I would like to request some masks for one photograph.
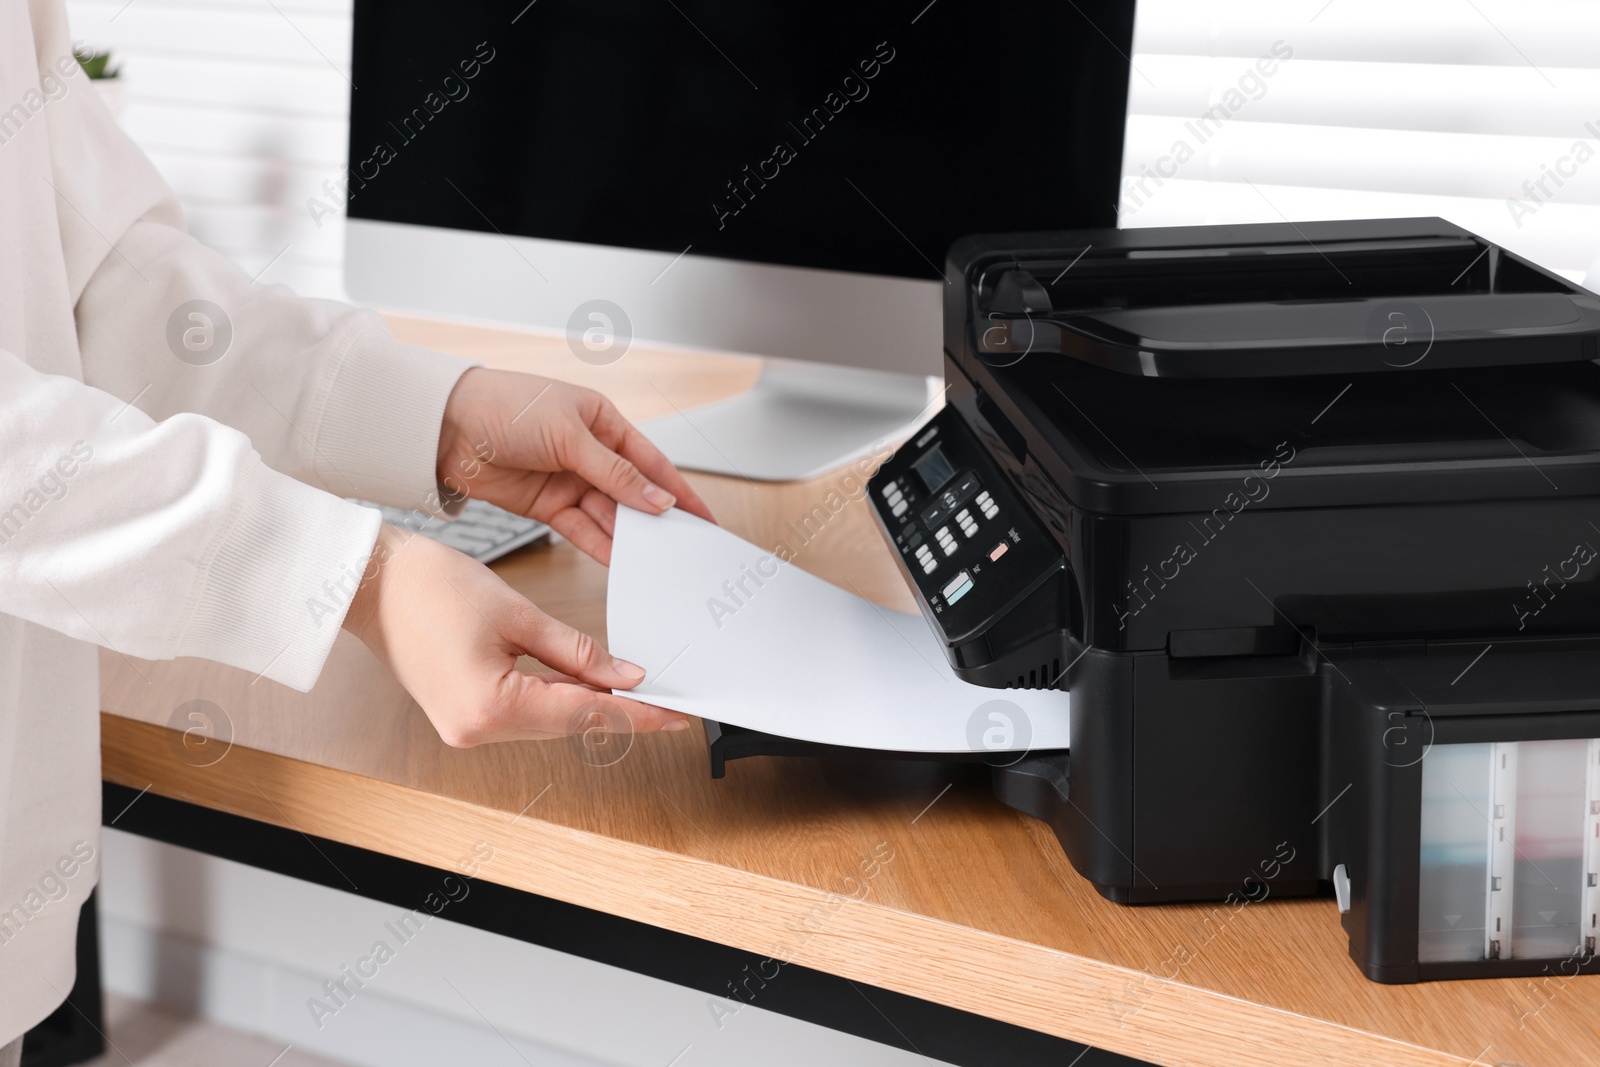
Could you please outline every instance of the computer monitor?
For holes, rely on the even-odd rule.
[[[807,477],[884,441],[928,410],[928,376],[941,373],[941,294],[944,251],[963,233],[1115,225],[1134,5],[1116,0],[841,2],[837,0],[356,0],[354,7],[346,285],[363,302],[567,332],[576,357],[599,363],[620,357],[630,339],[770,356],[757,389],[740,400],[679,413],[645,428],[680,464],[756,478]]]

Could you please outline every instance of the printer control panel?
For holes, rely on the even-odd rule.
[[[871,481],[871,503],[926,611],[952,645],[977,633],[1063,562],[1057,544],[1043,532],[955,410],[948,406],[884,464]]]
[[[940,571],[941,564],[960,552],[963,541],[979,537],[983,525],[998,538],[987,550],[991,561],[996,561],[1010,549],[1010,536],[999,521],[1000,509],[989,490],[984,489],[976,473],[965,471],[958,478],[954,478],[916,513],[917,522],[906,521],[901,548],[910,550],[914,562],[926,576]],[[902,516],[911,507],[906,493],[919,493],[896,479],[879,490],[893,518],[898,510]],[[952,604],[973,587],[970,574],[963,570],[944,585],[943,594],[946,601]],[[936,463],[946,462],[941,449],[931,453]]]

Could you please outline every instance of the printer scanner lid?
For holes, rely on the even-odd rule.
[[[1295,456],[1258,510],[1600,495],[1600,299],[1452,224],[1435,218],[995,235],[963,239],[950,249],[945,300],[945,344],[949,358],[975,389],[975,414],[994,434],[985,444],[1035,464],[1079,509],[1108,514],[1209,510],[1281,444]]]
[[[950,266],[967,280],[957,293],[973,353],[999,367],[1034,354],[1058,354],[1129,375],[1168,378],[1273,377],[1495,366],[1589,360],[1600,356],[1600,298],[1472,233],[1437,218],[1101,231],[966,238],[951,249]]]

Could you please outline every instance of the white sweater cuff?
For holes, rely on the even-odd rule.
[[[257,460],[241,468],[233,505],[207,559],[201,561],[201,580],[177,641],[177,654],[211,659],[252,671],[301,691],[312,688],[331,649],[372,552],[381,523],[380,512],[350,503],[269,469]]]
[[[312,466],[322,484],[335,494],[433,514],[441,510],[436,462],[445,404],[462,373],[480,364],[395,340],[373,315],[373,328],[359,330],[331,367],[313,439]]]

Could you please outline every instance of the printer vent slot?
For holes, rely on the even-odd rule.
[[[1014,688],[1031,689],[1047,688],[1060,679],[1061,672],[1059,659],[1055,659],[1048,664],[1042,664],[1039,668],[1029,670],[1026,675],[1018,674]]]

